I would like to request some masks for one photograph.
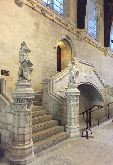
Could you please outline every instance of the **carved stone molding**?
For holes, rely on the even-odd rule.
[[[14,0],[16,4],[18,7],[22,7],[24,4],[25,0]]]
[[[111,47],[106,47],[104,53],[106,56],[110,56],[113,57],[113,54],[110,48]]]
[[[41,3],[39,0],[35,1],[36,0],[26,0],[25,5],[26,5],[33,9],[42,14],[59,25],[66,29],[72,33],[77,36],[80,41],[84,40],[85,41],[91,45],[95,47],[101,51],[103,52],[105,51],[105,47],[100,43],[96,40],[88,35],[85,31],[85,29],[81,30],[79,28],[79,30],[72,24],[64,18],[59,15],[58,14],[54,12],[55,11],[49,8],[50,7],[45,6],[42,4]],[[25,1],[23,0],[14,0],[18,2],[19,1]],[[95,0],[95,3],[97,3],[97,0]]]
[[[77,29],[77,36],[80,41],[83,41],[86,35],[86,33],[85,29]]]
[[[67,118],[66,124],[67,122],[66,127],[66,131],[69,135],[71,137],[75,137],[80,135],[79,124],[79,97],[80,93],[78,89],[76,87],[72,86],[68,86],[67,90],[66,88],[66,92],[67,108],[67,112],[66,117],[67,115],[66,120]]]

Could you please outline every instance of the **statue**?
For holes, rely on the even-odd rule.
[[[68,63],[69,69],[69,80],[68,85],[76,85],[76,78],[78,77],[79,73],[79,71],[75,68],[74,61],[72,64],[69,60],[69,65]]]
[[[31,52],[29,48],[27,47],[25,42],[23,42],[22,44],[21,42],[21,47],[19,53],[19,61],[20,65],[19,69],[18,76],[19,81],[24,80],[28,80],[26,81],[31,82],[31,75],[33,68],[32,69],[33,64],[31,62],[28,58],[28,53],[30,53]]]

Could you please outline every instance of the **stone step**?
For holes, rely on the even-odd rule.
[[[42,105],[42,92],[36,92],[34,95],[34,99],[33,104],[36,105]]]
[[[52,146],[57,144],[62,141],[68,138],[68,134],[65,132],[61,132],[48,138],[36,143],[34,143],[34,153],[36,154],[42,151],[43,150],[44,150]]]
[[[35,106],[37,105],[33,106],[32,111],[38,111],[43,109],[42,106]]]
[[[42,102],[38,101],[33,101],[33,105],[40,106],[42,105]]]
[[[64,127],[62,126],[56,126],[49,128],[45,130],[40,131],[35,133],[33,133],[33,142],[35,143],[42,140],[52,136],[63,131],[64,131]]]
[[[58,121],[56,120],[51,120],[49,121],[48,121],[41,123],[33,125],[32,131],[33,133],[47,129],[55,126],[58,125]]]
[[[47,111],[45,110],[35,110],[37,111],[32,111],[32,118],[39,117],[40,116],[47,115]]]
[[[40,116],[38,117],[32,118],[32,123],[33,125],[36,124],[42,123],[53,119],[53,116],[51,115],[42,115],[44,116]]]

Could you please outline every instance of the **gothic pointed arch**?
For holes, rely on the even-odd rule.
[[[69,61],[73,61],[73,60],[76,55],[73,42],[72,42],[71,38],[67,35],[61,34],[63,35],[60,35],[56,42],[57,54],[57,70],[58,72],[64,69],[68,66]]]

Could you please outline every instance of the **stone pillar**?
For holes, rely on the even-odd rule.
[[[33,65],[29,59],[27,53],[30,53],[30,49],[28,49],[25,42],[24,41],[21,45],[21,47],[19,53],[19,61],[20,65],[18,75],[18,81],[17,79],[16,87],[12,94],[13,102],[10,106],[10,109],[13,114],[13,121],[12,126],[11,139],[6,156],[12,164],[23,165],[28,163],[33,160],[32,159],[34,155],[33,151],[32,132],[32,110],[34,94],[31,84],[31,79],[32,65]]]
[[[78,89],[73,87],[68,87],[67,91],[66,89],[67,103],[67,120],[66,131],[69,133],[70,137],[74,137],[80,135],[79,128],[79,97],[80,93]]]
[[[71,0],[69,1],[70,5],[70,18],[69,16],[70,22],[72,22],[77,28],[77,0]]]
[[[67,121],[66,130],[68,133],[70,137],[75,137],[80,135],[79,126],[79,97],[80,93],[78,89],[77,90],[77,86],[74,79],[77,79],[76,78],[75,73],[78,77],[78,73],[74,70],[73,66],[70,68],[68,88],[66,89],[67,105]],[[74,77],[75,75],[75,78]]]
[[[32,159],[34,154],[33,151],[32,132],[32,113],[33,97],[34,95],[32,87],[31,89],[31,84],[28,83],[23,81],[24,82],[17,82],[16,87],[12,94],[13,100],[12,108],[13,110],[13,118],[12,139],[12,146],[10,146],[10,150],[8,151],[12,154],[9,154],[8,159],[15,164],[20,164],[18,165],[30,163],[28,162],[32,161]]]
[[[64,12],[63,16],[77,27],[77,0],[64,0],[63,4]]]
[[[69,19],[70,11],[70,6],[69,8],[70,4],[69,6],[69,0],[64,0],[63,5],[64,11],[63,15],[65,19],[66,17],[67,21]]]

